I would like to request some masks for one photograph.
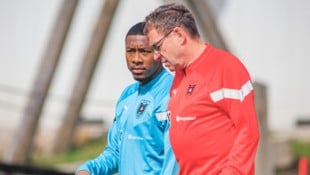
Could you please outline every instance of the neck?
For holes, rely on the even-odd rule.
[[[160,74],[160,73],[163,69],[163,68],[161,65],[152,75],[145,79],[141,81],[140,80],[140,85],[142,85],[142,86],[146,84],[152,80],[159,74]]]

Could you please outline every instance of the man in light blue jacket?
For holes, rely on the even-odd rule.
[[[108,142],[103,152],[96,158],[87,161],[78,168],[76,172],[77,175],[108,175],[118,173],[121,175],[173,175],[178,173],[178,167],[173,152],[170,145],[168,130],[170,125],[168,120],[167,105],[169,98],[169,91],[174,77],[165,69],[160,61],[154,61],[152,52],[147,36],[143,34],[144,23],[141,22],[131,27],[126,36],[125,42],[126,46],[126,59],[128,68],[136,82],[128,86],[122,93],[116,105],[116,112],[114,121],[108,133]]]

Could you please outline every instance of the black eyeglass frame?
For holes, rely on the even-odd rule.
[[[165,34],[162,38],[153,44],[152,43],[151,50],[154,52],[159,52],[163,43],[164,39],[169,36],[172,32],[174,30],[170,30],[169,32]]]

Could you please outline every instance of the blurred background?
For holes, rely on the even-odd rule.
[[[114,117],[114,107],[123,88],[134,81],[126,67],[125,56],[124,39],[129,27],[140,21],[157,6],[169,2],[182,2],[192,10],[198,22],[200,31],[205,40],[236,55],[246,65],[256,85],[260,125],[262,137],[258,158],[258,175],[285,173],[297,173],[299,163],[302,157],[309,157],[310,129],[310,67],[310,9],[310,0],[186,0],[174,1],[152,0],[33,0],[22,1],[18,0],[0,0],[0,154],[3,165],[22,165],[51,168],[72,173],[81,162],[100,153],[104,146],[105,135]],[[90,143],[98,148],[95,153],[76,153],[74,160],[66,160],[52,165],[41,163],[47,160],[53,160],[52,155],[80,150]]]

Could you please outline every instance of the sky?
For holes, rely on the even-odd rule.
[[[264,83],[268,89],[268,115],[270,128],[275,130],[294,129],[295,119],[301,116],[310,117],[310,80],[308,76],[310,72],[310,48],[310,13],[308,0],[231,0],[227,1],[213,0],[212,4],[216,6],[216,19],[220,30],[232,53],[239,57],[248,69],[254,81]],[[33,85],[34,80],[45,51],[48,39],[52,36],[51,31],[61,4],[61,0],[29,0],[25,1],[15,0],[0,0],[0,20],[1,24],[0,37],[0,121],[4,120],[4,116],[18,119],[21,115],[21,109],[25,106],[27,95]],[[127,31],[133,24],[144,19],[147,14],[163,1],[157,0],[148,1],[142,0],[127,0],[120,2],[115,18],[111,26],[111,30],[101,54],[85,107],[83,109],[83,114],[97,117],[102,117],[110,121],[113,117],[114,107],[116,101],[124,87],[133,81],[127,69],[124,54],[124,38]],[[44,109],[44,115],[54,115],[52,119],[46,119],[45,122],[59,118],[63,115],[67,101],[73,88],[74,82],[88,44],[91,33],[103,2],[99,0],[81,0],[74,18],[49,95],[48,101]],[[12,107],[7,109],[9,103]]]

